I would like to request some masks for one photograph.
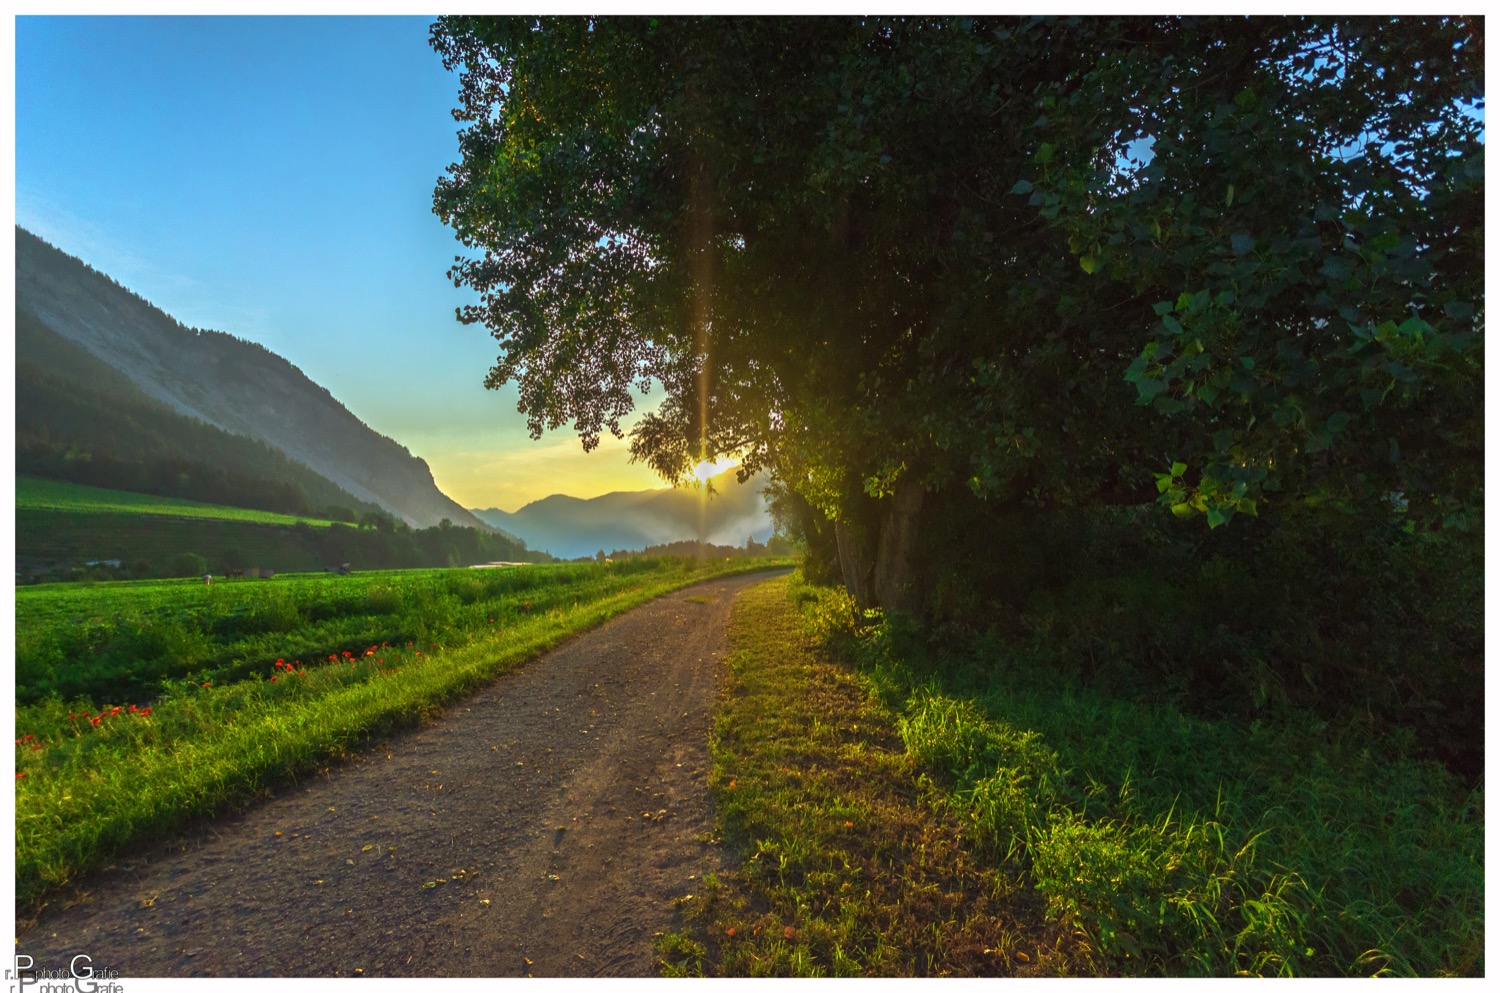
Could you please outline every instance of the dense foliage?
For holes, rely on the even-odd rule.
[[[1205,716],[1307,714],[1406,735],[1471,778],[1482,773],[1482,649],[1483,23],[1475,18],[1127,18],[497,19],[453,17],[434,25],[433,45],[460,77],[460,157],[435,189],[434,209],[471,250],[450,273],[481,296],[460,318],[489,327],[502,348],[490,385],[516,380],[534,432],[571,423],[589,444],[631,409],[631,389],[661,384],[667,399],[634,428],[632,452],[672,478],[703,456],[741,452],[747,471],[770,471],[775,516],[808,547],[808,574],[842,582],[860,607],[911,613],[951,646],[980,631],[1035,663],[1138,698],[1173,699]]]
[[[700,458],[730,451],[776,476],[813,547],[836,550],[840,575],[861,603],[926,612],[941,581],[986,582],[1008,567],[1011,541],[1057,509],[1161,500],[1175,512],[1217,527],[1244,513],[1280,522],[1353,516],[1373,528],[1471,525],[1480,503],[1482,279],[1482,22],[1463,18],[500,19],[447,17],[433,27],[433,47],[462,74],[460,158],[436,187],[434,209],[476,255],[459,259],[451,274],[482,297],[459,316],[490,328],[502,348],[489,385],[516,380],[533,433],[570,423],[590,446],[633,407],[631,390],[662,384],[667,400],[634,429],[632,451],[671,478]],[[1000,550],[976,566],[954,567],[978,542]]]

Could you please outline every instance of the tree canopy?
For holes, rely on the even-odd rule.
[[[917,609],[923,589],[913,535],[933,518],[1152,501],[1217,528],[1240,513],[1404,514],[1412,526],[1463,525],[1479,507],[1482,463],[1483,58],[1481,22],[1462,18],[446,18],[433,25],[432,45],[460,76],[460,159],[436,185],[434,209],[468,249],[449,274],[481,297],[459,317],[489,327],[501,349],[487,385],[515,381],[533,434],[571,424],[589,448],[633,410],[632,390],[665,389],[665,400],[632,431],[632,453],[672,480],[700,459],[739,452],[747,472],[767,470],[811,531],[832,531],[844,580],[863,602]]]

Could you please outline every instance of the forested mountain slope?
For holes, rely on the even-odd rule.
[[[414,526],[432,526],[444,518],[465,526],[483,525],[437,488],[425,463],[396,442],[371,430],[330,394],[286,360],[259,345],[219,332],[187,328],[115,282],[18,227],[16,264],[17,320],[45,329],[94,356],[147,397],[176,414],[260,443],[309,469],[359,501],[379,507]],[[69,407],[68,398],[79,401],[65,420],[100,426],[104,422],[83,409],[92,403],[110,411],[117,402],[129,404],[133,416],[142,408],[120,392],[119,378],[95,388],[79,381],[70,362],[58,360],[64,351],[54,344],[27,352],[18,339],[18,366],[28,365],[34,397],[56,412]],[[150,434],[172,436],[196,452],[197,431],[153,413]],[[208,451],[218,468],[247,473],[240,450]],[[27,335],[28,342],[45,342],[42,334]],[[27,430],[40,427],[32,417]],[[71,384],[58,393],[59,382]]]

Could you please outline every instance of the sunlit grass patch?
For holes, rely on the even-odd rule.
[[[739,870],[721,879],[706,879],[699,898],[685,905],[690,932],[666,936],[658,947],[667,973],[766,976],[871,976],[1052,974],[1090,971],[1088,948],[1060,928],[1045,923],[1041,901],[1003,869],[979,864],[965,845],[963,824],[919,778],[901,744],[895,713],[872,697],[870,682],[816,652],[802,616],[788,600],[786,581],[773,581],[741,593],[731,619],[729,672],[714,729],[712,786],[726,842],[743,857]]]
[[[333,522],[310,515],[297,515],[207,503],[199,501],[108,489],[73,483],[20,476],[16,480],[15,495],[17,509],[77,512],[143,514],[289,525],[304,522],[313,526],[326,527]]]

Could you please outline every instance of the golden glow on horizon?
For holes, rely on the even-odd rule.
[[[706,481],[738,465],[738,460],[732,457],[725,456],[716,460],[699,462],[691,471],[691,475],[700,482]]]
[[[584,454],[577,439],[563,436],[545,441],[492,446],[485,437],[467,443],[435,440],[412,448],[426,460],[440,489],[464,507],[513,511],[528,503],[559,493],[585,499],[616,491],[637,491],[665,488],[668,484],[642,463],[630,464],[628,444],[606,434],[596,450]]]

